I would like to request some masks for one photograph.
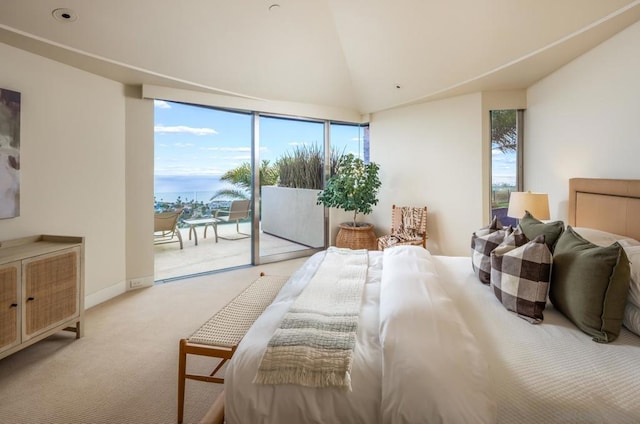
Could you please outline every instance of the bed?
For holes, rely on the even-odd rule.
[[[295,384],[254,384],[269,342],[283,319],[326,259],[327,252],[316,253],[293,275],[273,302],[253,325],[240,344],[226,371],[224,415],[227,423],[441,423],[640,423],[640,337],[623,326],[612,342],[598,343],[547,301],[542,323],[534,325],[503,306],[490,286],[479,282],[468,257],[434,256],[420,248],[411,246],[366,253],[368,261],[348,387],[312,387]],[[571,179],[568,225],[613,237],[640,240],[640,180]]]

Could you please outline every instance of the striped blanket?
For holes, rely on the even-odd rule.
[[[332,247],[328,250],[317,271],[286,314],[269,342],[260,364],[254,383],[263,384],[296,384],[312,387],[338,387],[351,391],[350,375],[363,292],[368,266],[368,255],[366,250],[339,249]]]

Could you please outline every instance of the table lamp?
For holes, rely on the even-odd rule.
[[[514,218],[520,219],[524,217],[526,211],[530,212],[532,216],[539,220],[546,220],[550,219],[548,196],[546,193],[534,193],[530,191],[525,192],[510,192],[509,206],[507,212],[507,216]]]

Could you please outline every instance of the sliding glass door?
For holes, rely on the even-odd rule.
[[[250,264],[252,259],[251,227],[251,212],[230,217],[229,210],[244,205],[249,206],[252,198],[252,114],[235,112],[188,104],[155,100],[154,186],[154,205],[156,213],[172,210],[182,210],[178,225],[183,241],[183,249],[176,243],[158,244],[154,245],[155,257],[155,280],[160,281]]]
[[[258,121],[258,154],[260,170],[260,205],[261,209],[259,245],[259,259],[261,263],[297,256],[308,255],[310,249],[322,249],[325,245],[325,228],[324,207],[316,204],[317,194],[323,185],[325,141],[325,122],[293,119],[262,115]]]
[[[156,280],[166,280],[245,265],[264,263],[309,255],[326,247],[328,217],[324,207],[317,204],[317,195],[323,187],[326,176],[333,171],[341,154],[352,153],[368,162],[368,126],[269,115],[256,112],[241,112],[181,103],[155,100],[155,213],[171,210],[182,210],[178,226],[183,239],[183,249],[175,245],[156,245]],[[332,142],[334,146],[326,156],[327,148]]]

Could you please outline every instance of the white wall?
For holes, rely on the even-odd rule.
[[[533,86],[527,92],[528,105],[525,115],[524,179],[525,189],[549,192],[551,219],[567,219],[568,180],[573,177],[608,178],[640,178],[640,23],[636,23]]]
[[[371,121],[371,160],[380,164],[382,185],[378,204],[366,221],[374,223],[378,235],[384,234],[390,227],[392,205],[415,206],[428,205],[428,249],[435,254],[468,256],[470,252],[470,239],[472,232],[483,224],[482,95],[477,93],[373,114]]]
[[[0,241],[36,234],[54,234],[84,236],[86,241],[86,267],[85,271],[87,307],[124,290],[125,270],[125,107],[123,85],[5,45],[0,43],[0,87],[21,92],[21,216],[16,218],[0,220]]]
[[[154,278],[153,217],[154,211],[154,104],[152,99],[141,99],[141,88],[128,86],[126,90],[126,236],[126,269],[127,281],[136,280],[144,286],[153,286]]]

